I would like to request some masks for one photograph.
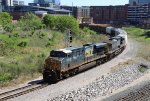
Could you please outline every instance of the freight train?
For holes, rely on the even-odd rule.
[[[43,80],[47,82],[57,82],[57,81],[67,77],[71,75],[77,74],[79,72],[86,69],[90,68],[92,66],[88,66],[88,64],[100,65],[100,64],[105,62],[111,59],[123,51],[127,44],[127,37],[126,33],[122,30],[120,29],[118,34],[117,35],[117,36],[112,37],[107,40],[102,41],[98,43],[92,44],[86,44],[81,47],[71,47],[63,49],[56,50],[52,50],[50,53],[50,54],[46,60],[43,68]]]

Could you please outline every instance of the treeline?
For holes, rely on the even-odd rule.
[[[9,16],[11,15],[5,12],[3,13],[4,12],[0,13],[0,19],[1,17],[0,24],[5,30],[9,32],[13,32],[14,31],[16,27],[20,27],[23,31],[29,31],[36,30],[40,29],[49,28],[52,30],[55,30],[63,32],[67,29],[71,30],[73,34],[74,33],[78,33],[79,31],[79,26],[76,19],[74,17],[70,16],[54,16],[47,14],[49,15],[47,15],[43,17],[45,18],[41,19],[32,13],[26,13],[24,17],[23,15],[21,18],[16,25],[15,25],[11,23],[12,21],[12,16]]]
[[[72,33],[78,33],[79,31],[79,25],[74,17],[70,16],[56,16],[46,15],[43,19],[42,21],[45,25],[51,29],[58,30],[62,32],[63,32],[67,29],[71,30]]]

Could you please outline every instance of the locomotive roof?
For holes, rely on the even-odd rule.
[[[81,48],[83,47],[69,47],[67,48],[56,50],[57,51],[63,52],[67,54],[72,53],[73,50],[76,50]]]
[[[84,47],[69,47],[64,49],[68,50],[72,50],[70,51],[76,50]]]
[[[70,50],[64,49],[60,49],[55,51],[61,51],[67,54],[72,53],[72,51]]]
[[[107,45],[106,43],[98,43],[94,45],[98,48],[103,47]]]
[[[112,37],[112,39],[120,39],[122,37],[118,36],[114,36],[116,37]]]

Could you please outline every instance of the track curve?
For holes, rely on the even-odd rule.
[[[84,72],[77,75],[64,80],[52,85],[50,85],[44,88],[37,91],[33,92],[29,94],[25,94],[24,96],[20,96],[16,98],[10,100],[13,101],[28,101],[26,100],[33,101],[42,101],[53,98],[61,94],[64,94],[66,92],[77,89],[86,85],[90,83],[96,79],[100,77],[104,76],[110,73],[111,69],[111,67],[113,67],[117,65],[121,62],[125,62],[130,59],[134,58],[134,55],[135,57],[138,50],[138,46],[139,46],[137,42],[131,39],[129,39],[128,42],[128,44],[125,50],[119,55],[113,59],[108,62],[96,67]],[[107,70],[106,68],[107,66]]]
[[[36,90],[41,89],[49,85],[47,84],[35,84],[33,85],[29,85],[22,87],[12,90],[5,92],[0,94],[0,101],[5,101],[9,99],[10,99],[23,95],[31,92]]]

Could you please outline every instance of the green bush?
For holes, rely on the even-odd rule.
[[[5,12],[1,12],[0,15],[0,26],[1,24],[3,28],[4,27],[11,23],[13,18],[12,17],[9,13]]]
[[[0,73],[0,83],[3,82],[9,81],[13,79],[13,76],[9,73]]]
[[[32,55],[26,58],[25,58],[21,61],[19,60],[18,62],[16,59],[16,62],[12,61],[11,63],[4,63],[0,62],[0,83],[1,83],[13,80],[13,79],[17,79],[18,78],[22,75],[29,76],[33,76],[35,72],[36,73],[40,73],[39,72],[41,73],[42,68],[45,56],[45,54],[43,53],[39,55],[41,57],[35,57],[35,54],[34,56]]]
[[[42,20],[45,25],[51,29],[54,29],[55,25],[55,17],[50,15],[45,15],[47,16],[44,16],[43,20]]]
[[[13,32],[13,37],[19,37],[19,33],[15,32],[14,34]]]
[[[39,34],[39,38],[42,38],[48,35],[48,33],[44,32],[40,32]]]
[[[22,47],[26,47],[27,46],[27,42],[23,41],[19,43],[18,46]]]
[[[83,30],[86,34],[96,35],[96,32],[92,30],[91,31],[88,27],[84,27]]]
[[[0,34],[0,41],[3,42],[5,47],[10,48],[16,48],[18,42],[18,38],[14,37],[10,37],[7,35]]]
[[[25,31],[29,31],[39,29],[41,29],[42,25],[43,25],[41,19],[32,13],[26,13],[25,16],[21,16],[23,17],[19,20],[18,24],[19,28],[20,26],[22,30]]]
[[[65,32],[65,30],[69,29],[74,34],[78,33],[79,29],[79,26],[76,19],[71,16],[56,16],[46,15],[43,19],[43,23],[48,27],[52,29],[59,30],[57,31]]]
[[[15,30],[15,26],[12,24],[7,24],[6,26],[5,24],[4,30],[11,33]]]

